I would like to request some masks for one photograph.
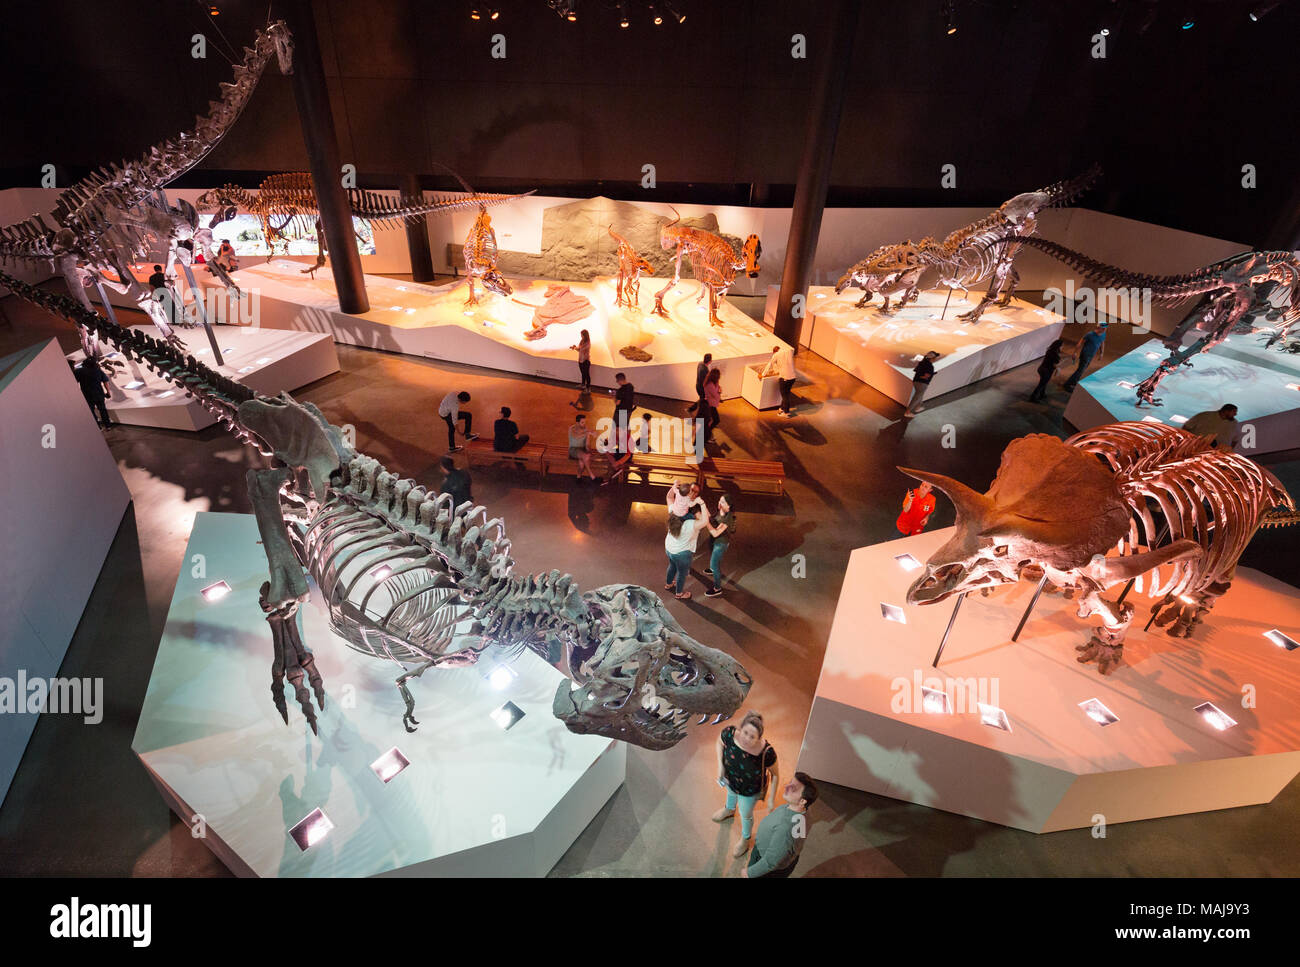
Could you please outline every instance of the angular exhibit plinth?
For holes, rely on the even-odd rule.
[[[722,373],[723,398],[740,397],[744,366],[767,360],[780,340],[727,302],[719,308],[720,327],[709,324],[706,298],[698,305],[699,283],[686,278],[663,300],[669,318],[652,315],[656,279],[643,279],[638,309],[616,308],[614,279],[570,283],[513,279],[511,297],[487,293],[478,285],[478,305],[465,306],[468,290],[464,281],[432,286],[366,275],[371,310],[353,316],[341,312],[329,268],[319,270],[314,279],[303,273],[301,263],[276,260],[235,272],[237,284],[257,297],[260,326],[330,333],[337,342],[576,383],[578,378],[576,346],[582,329],[590,331],[593,385],[612,388],[616,372],[625,372],[640,394],[694,401],[696,365],[709,352]],[[239,309],[213,299],[219,319],[237,321]],[[620,351],[630,346],[652,357],[644,361],[625,357]],[[202,276],[201,285],[214,285],[210,276]]]
[[[943,289],[920,291],[917,300],[902,308],[883,314],[879,296],[862,308],[854,307],[862,292],[853,289],[837,296],[832,287],[814,286],[809,289],[806,316],[799,343],[897,402],[907,403],[911,395],[913,370],[920,356],[932,350],[942,354],[934,360],[935,374],[922,400],[930,400],[1041,357],[1052,342],[1060,337],[1065,321],[1063,317],[1016,298],[1005,308],[990,306],[975,324],[955,318],[977,305],[979,294],[963,295]],[[773,320],[778,290],[774,286],[768,291],[765,319]]]
[[[43,343],[0,360],[0,549],[0,675],[13,690],[0,718],[0,801],[4,798],[41,711],[29,705],[30,692],[14,684],[24,678],[29,683],[56,677],[132,496],[55,339]],[[69,713],[79,710],[46,706],[53,712]]]
[[[851,556],[797,767],[815,778],[1015,828],[1046,832],[1270,802],[1300,771],[1300,650],[1288,650],[1281,634],[1300,641],[1300,591],[1245,567],[1191,639],[1172,639],[1159,629],[1143,632],[1151,601],[1140,592],[1129,595],[1138,610],[1124,650],[1125,663],[1108,676],[1074,660],[1099,619],[1076,618],[1077,605],[1056,594],[1042,594],[1016,643],[1010,639],[1036,588],[1026,580],[985,597],[972,593],[961,607],[937,670],[931,664],[953,611],[954,599],[927,606],[907,606],[904,595],[922,564],[954,531],[946,529],[855,550]],[[1197,708],[1210,702],[1236,723],[1221,730]],[[1118,720],[1103,727],[1080,705],[1098,702]]]
[[[201,328],[182,328],[174,330],[186,346],[185,351],[201,363],[259,393],[274,397],[282,390],[295,390],[340,370],[334,342],[328,335],[253,327],[212,326],[224,363],[217,367],[206,332]],[[192,431],[200,430],[215,423],[215,418],[177,386],[134,360],[124,360],[120,353],[109,351],[108,358],[123,363],[107,388],[107,408],[114,421],[132,425]],[[156,340],[162,338],[155,325],[131,326]],[[77,351],[66,358],[78,363],[84,353]]]
[[[1244,430],[1250,425],[1252,437],[1249,447],[1243,443],[1241,453],[1256,456],[1300,447],[1300,354],[1264,348],[1265,334],[1239,333],[1228,336],[1218,347],[1190,359],[1191,367],[1183,367],[1166,376],[1156,393],[1160,406],[1139,405],[1135,387],[1151,375],[1170,352],[1159,339],[1153,339],[1081,379],[1066,405],[1065,419],[1079,430],[1120,421],[1158,420],[1168,425],[1181,426],[1189,417],[1204,411],[1216,411],[1229,402],[1238,406],[1237,420]]]
[[[561,674],[528,652],[490,681],[488,667],[433,670],[410,682],[419,730],[408,734],[402,724],[404,706],[394,682],[403,667],[357,653],[329,630],[327,613],[314,584],[311,601],[300,608],[300,630],[324,680],[327,710],[319,714],[319,737],[312,734],[290,689],[287,726],[270,700],[272,636],[257,602],[267,565],[252,515],[197,514],[132,746],[169,805],[234,873],[259,876],[365,876],[372,875],[541,876],[548,872],[624,781],[627,747],[599,736],[571,734],[550,712]],[[289,832],[319,809],[333,828],[303,851]],[[504,730],[492,714],[510,701],[524,716]],[[211,602],[201,592],[223,580],[232,590]],[[410,763],[386,782],[376,773],[404,759]]]

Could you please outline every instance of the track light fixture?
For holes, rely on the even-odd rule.
[[[944,7],[944,11],[946,30],[946,34],[950,36],[957,32],[957,28],[955,14],[955,4],[954,0],[945,0]]]
[[[663,6],[668,12],[679,24],[683,23],[686,18],[684,13],[680,13],[675,9],[671,3],[664,2]]]

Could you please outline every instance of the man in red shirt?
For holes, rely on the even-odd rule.
[[[922,481],[917,488],[908,491],[903,502],[902,511],[896,522],[897,529],[905,536],[920,534],[924,529],[936,505],[936,498],[931,492],[930,482]]]

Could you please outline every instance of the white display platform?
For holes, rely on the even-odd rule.
[[[1139,405],[1135,387],[1151,375],[1170,352],[1159,339],[1152,339],[1118,359],[1091,372],[1078,383],[1067,404],[1063,418],[1079,430],[1120,421],[1156,420],[1177,427],[1199,412],[1216,411],[1229,402],[1238,406],[1237,422],[1244,428],[1253,426],[1253,446],[1242,446],[1240,451],[1251,457],[1300,447],[1300,355],[1264,349],[1264,334],[1231,334],[1217,347],[1192,359],[1192,367],[1178,369],[1164,378],[1155,395],[1163,402],[1157,407]],[[1189,333],[1189,341],[1199,334]]]
[[[286,726],[270,700],[271,634],[257,601],[267,566],[252,515],[200,513],[196,517],[133,742],[134,749],[171,807],[192,830],[202,815],[206,843],[236,874],[263,876],[541,876],[550,870],[625,779],[626,746],[598,736],[571,734],[550,712],[560,673],[528,652],[513,664],[518,677],[503,690],[492,689],[479,667],[430,671],[410,683],[420,729],[409,735],[402,726],[403,704],[394,683],[400,667],[358,654],[332,633],[318,589],[300,611],[300,630],[324,679],[328,707],[319,717],[320,737],[313,736],[290,690]],[[319,807],[335,826],[325,839],[302,852],[287,831]],[[411,763],[386,785],[371,771],[370,764],[395,745]],[[526,714],[506,732],[488,716],[508,700]],[[198,592],[223,579],[232,592],[210,604]],[[196,553],[206,563],[206,577],[192,574]]]
[[[340,370],[334,342],[328,335],[251,327],[212,326],[224,359],[223,366],[216,366],[206,332],[200,327],[175,330],[185,345],[185,351],[205,365],[261,394],[275,396],[282,390],[292,391]],[[106,405],[112,419],[125,424],[192,431],[200,430],[215,423],[214,417],[172,383],[133,360],[124,362],[107,388],[109,396]],[[162,339],[158,330],[152,325],[130,327],[156,339]],[[84,354],[80,351],[67,355],[69,360],[80,361]],[[123,363],[122,355],[110,352],[111,359]]]
[[[696,367],[704,353],[712,353],[720,371],[723,398],[739,397],[744,365],[767,360],[780,340],[727,302],[718,310],[724,326],[711,327],[707,318],[707,298],[698,306],[699,283],[685,278],[664,300],[670,319],[650,315],[654,294],[665,280],[646,279],[641,283],[640,312],[614,308],[615,286],[613,278],[581,283],[558,283],[541,280],[509,279],[515,290],[510,298],[479,292],[479,306],[464,307],[468,292],[465,282],[431,286],[374,276],[365,276],[371,311],[357,316],[341,313],[328,267],[317,272],[314,280],[301,272],[302,264],[275,260],[233,274],[241,288],[258,294],[261,327],[329,332],[337,342],[573,382],[578,380],[575,346],[582,328],[590,330],[593,384],[613,388],[615,372],[625,372],[638,393],[694,401]],[[526,339],[534,313],[550,285],[564,285],[593,303],[593,312],[577,322],[552,325],[540,339]],[[652,354],[650,362],[634,362],[618,352],[632,344]],[[220,319],[236,319],[237,313],[216,299]],[[203,272],[198,279],[206,287],[216,283]]]
[[[1053,340],[1060,338],[1065,321],[1061,316],[1016,298],[1006,308],[988,307],[978,323],[963,322],[955,316],[975,307],[984,289],[966,296],[943,289],[921,291],[916,302],[883,316],[880,296],[863,308],[854,308],[862,293],[855,289],[836,296],[833,287],[815,286],[809,288],[808,305],[799,343],[901,404],[908,402],[912,389],[912,371],[920,356],[932,350],[943,354],[933,362],[936,371],[923,400],[930,400],[1041,357]],[[778,287],[769,289],[764,319],[774,319]],[[945,318],[939,318],[948,299]]]
[[[56,341],[50,340],[0,360],[0,531],[0,677],[15,681],[21,671],[29,681],[56,676],[131,498],[114,459]],[[39,716],[23,708],[0,713],[0,802],[5,796]]]
[[[1288,651],[1263,636],[1272,629],[1300,639],[1300,591],[1245,567],[1191,640],[1141,631],[1149,614],[1149,598],[1130,594],[1138,615],[1126,641],[1125,664],[1108,676],[1074,659],[1098,619],[1082,620],[1060,595],[1042,595],[1017,644],[1009,640],[1036,586],[1025,580],[985,598],[972,594],[962,606],[937,671],[930,666],[953,609],[953,600],[916,608],[905,604],[905,592],[919,570],[907,570],[894,558],[906,552],[923,563],[955,530],[949,528],[855,550],[850,559],[797,767],[815,778],[1011,827],[1042,832],[1106,824],[1270,802],[1300,771],[1300,651]],[[947,691],[956,714],[932,714],[920,710],[920,686]],[[1193,709],[1210,701],[1238,723],[1218,732]],[[984,725],[973,698],[1004,710],[1011,732]],[[1098,698],[1119,720],[1101,728],[1078,705]],[[906,624],[883,618],[881,603],[901,607]],[[1258,694],[1258,708],[1243,708],[1243,688]]]
[[[745,400],[757,409],[762,410],[778,407],[781,402],[779,375],[772,375],[765,377],[761,375],[767,364],[750,364],[745,368],[742,386],[742,394]]]

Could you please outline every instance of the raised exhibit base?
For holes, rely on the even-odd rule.
[[[810,286],[805,320],[799,340],[806,347],[899,403],[908,403],[912,390],[912,371],[920,356],[932,350],[942,354],[934,363],[936,372],[922,400],[930,400],[1041,357],[1052,342],[1061,336],[1065,318],[1016,298],[1007,308],[989,307],[977,323],[962,322],[956,316],[975,307],[979,296],[965,297],[944,289],[922,291],[915,302],[886,316],[880,312],[880,297],[861,309],[854,307],[862,292],[852,290],[836,296],[833,287]],[[764,319],[774,320],[778,288],[769,289]]]
[[[815,778],[1015,828],[1046,832],[1270,802],[1300,771],[1300,651],[1288,651],[1263,636],[1274,629],[1300,639],[1300,591],[1244,567],[1191,641],[1143,631],[1150,603],[1142,594],[1129,595],[1138,612],[1125,648],[1125,665],[1106,677],[1075,661],[1075,646],[1084,642],[1099,619],[1082,620],[1060,595],[1042,595],[1016,644],[1009,640],[1035,589],[1025,581],[985,598],[973,594],[962,606],[937,671],[930,666],[954,607],[952,600],[931,606],[907,607],[904,594],[919,570],[907,570],[895,557],[906,553],[922,563],[954,532],[950,528],[855,550],[848,566],[798,765]],[[924,712],[921,686],[947,692],[955,715]],[[1193,709],[1210,701],[1238,723],[1218,732]],[[1096,698],[1119,719],[1100,727],[1078,705]],[[977,701],[1003,710],[1010,732],[983,724]],[[883,603],[900,608],[906,624],[882,617]],[[1258,707],[1242,707],[1246,693],[1259,695]]]
[[[252,515],[197,514],[132,746],[170,806],[191,829],[201,815],[206,843],[236,874],[263,876],[366,876],[370,875],[541,876],[550,870],[621,784],[625,776],[626,746],[600,737],[574,735],[550,714],[552,696],[562,675],[528,652],[513,664],[517,677],[502,690],[492,688],[480,667],[433,671],[410,683],[420,730],[409,735],[401,724],[403,705],[393,682],[402,669],[355,652],[329,630],[327,613],[313,584],[312,601],[300,608],[302,635],[324,679],[328,706],[319,716],[320,738],[312,735],[291,692],[287,727],[270,701],[271,636],[257,600],[267,567]],[[324,839],[302,852],[287,831],[319,807],[335,826]],[[411,764],[385,784],[370,766],[394,745]],[[489,714],[510,700],[526,714],[506,732]],[[233,590],[211,604],[198,592],[223,579]],[[206,577],[193,576],[194,561],[204,561]]]
[[[8,680],[10,704],[0,716],[0,802],[4,799],[40,714],[26,705],[29,696],[18,682],[56,677],[132,496],[55,339],[0,359],[0,533],[0,678]],[[51,712],[73,713],[79,710],[47,706]]]
[[[593,384],[613,388],[615,373],[624,372],[640,394],[694,401],[696,365],[709,352],[722,373],[723,398],[740,397],[744,366],[767,360],[778,340],[728,302],[720,307],[721,328],[708,324],[706,299],[697,306],[700,286],[686,278],[665,299],[668,320],[649,313],[663,280],[644,279],[637,311],[616,308],[614,279],[567,283],[511,279],[512,297],[480,293],[478,306],[464,306],[469,292],[464,281],[435,287],[366,275],[371,311],[357,316],[341,313],[329,268],[317,271],[315,280],[301,272],[302,264],[275,260],[234,273],[237,284],[259,299],[257,316],[261,327],[329,332],[337,342],[577,383],[576,345],[581,329],[590,331]],[[546,301],[548,287],[560,285],[591,303],[591,313],[572,322],[552,324],[540,338],[528,339],[535,310]],[[635,346],[654,357],[645,363],[625,358],[619,350]],[[218,299],[214,302],[220,319],[238,320],[238,310]],[[205,273],[198,280],[206,287],[214,283]]]
[[[292,391],[340,370],[334,342],[326,335],[247,327],[213,326],[225,364],[216,367],[206,333],[202,328],[176,329],[188,352],[199,362],[263,395],[274,396],[282,390]],[[212,415],[173,384],[137,362],[128,360],[108,387],[107,409],[114,420],[124,424],[191,431],[198,431],[216,422]],[[162,339],[158,329],[152,325],[130,327],[156,339]],[[84,354],[80,350],[66,357],[76,363]],[[119,353],[109,353],[114,360],[123,360]]]
[[[1152,374],[1170,351],[1156,338],[1081,379],[1067,403],[1064,418],[1080,431],[1112,422],[1154,420],[1178,427],[1197,412],[1216,411],[1229,402],[1238,405],[1238,424],[1254,427],[1251,446],[1243,444],[1240,451],[1251,457],[1300,447],[1300,355],[1264,348],[1262,334],[1233,334],[1209,352],[1192,358],[1193,367],[1176,370],[1163,380],[1156,395],[1163,402],[1157,407],[1138,404],[1135,387]]]

